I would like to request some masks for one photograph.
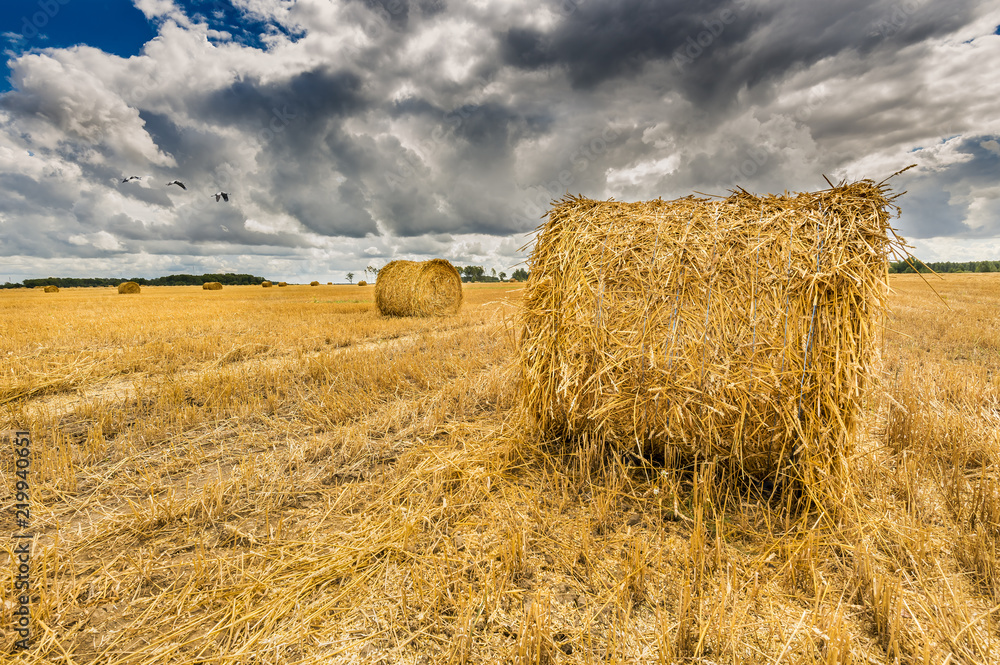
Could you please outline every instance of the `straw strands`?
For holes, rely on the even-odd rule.
[[[127,281],[129,282],[124,282],[118,285],[118,294],[140,294],[140,286],[137,282]]]
[[[203,290],[220,290],[224,287],[220,282],[205,282],[203,285]]]
[[[457,313],[462,301],[462,284],[458,271],[445,259],[435,259],[426,262],[392,261],[378,272],[375,288],[376,304],[381,314],[395,316],[430,316],[453,315]]]
[[[855,435],[864,397],[877,372],[879,334],[886,309],[888,256],[903,246],[889,224],[894,198],[885,184],[865,180],[813,193],[758,197],[741,190],[724,199],[688,198],[632,203],[566,197],[551,208],[530,260],[531,271],[525,293],[519,357],[525,408],[544,435],[613,443],[640,455],[695,456],[718,460],[756,477],[788,474],[809,484],[814,473],[828,474],[845,461]]]

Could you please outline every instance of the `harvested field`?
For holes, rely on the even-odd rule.
[[[884,388],[858,414],[868,435],[857,444],[838,519],[817,509],[796,510],[792,498],[736,484],[720,465],[702,458],[681,469],[655,466],[613,451],[589,465],[559,446],[530,437],[516,392],[516,308],[524,289],[508,284],[464,284],[464,305],[450,318],[388,318],[378,315],[369,289],[231,286],[205,300],[197,287],[145,287],[142,298],[121,299],[111,290],[62,288],[58,299],[37,298],[28,290],[0,291],[0,430],[30,428],[36,452],[31,492],[37,601],[32,606],[35,642],[20,663],[96,663],[421,663],[442,662],[981,663],[1000,662],[1000,274],[931,278],[944,303],[917,275],[890,276],[888,331],[882,347]],[[0,531],[15,531],[8,444],[0,461]],[[0,607],[0,654],[12,650],[12,603]],[[0,589],[12,589],[13,568],[9,549],[0,552]]]

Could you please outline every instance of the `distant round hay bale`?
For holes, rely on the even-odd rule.
[[[288,286],[287,282],[282,282],[284,281],[278,283],[279,288],[280,287],[284,287]]]
[[[333,285],[333,283],[331,282],[327,282],[327,285]]]
[[[519,281],[517,280],[518,279],[512,278],[507,281],[510,283],[516,283]]]
[[[310,282],[310,286],[316,287],[314,286],[318,286],[321,284],[317,281],[312,281]]]
[[[124,282],[118,285],[118,294],[136,294],[140,293],[140,286],[137,282],[129,281],[128,282]]]
[[[362,280],[361,279],[358,283],[358,286],[368,286],[368,284],[366,281]]]
[[[57,293],[59,290],[57,286],[53,285],[45,285],[43,289],[45,293]]]
[[[262,283],[262,287],[265,288],[270,288],[273,286],[272,282],[268,281],[263,281]]]
[[[393,316],[433,316],[452,315],[458,312],[463,297],[461,279],[458,272],[446,259],[435,259],[426,262],[392,261],[378,272],[375,288],[376,305],[382,314]]]
[[[205,282],[203,285],[203,290],[220,290],[224,287],[220,282]]]

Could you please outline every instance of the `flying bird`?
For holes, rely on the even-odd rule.
[[[167,186],[173,185],[177,185],[182,189],[186,190],[186,186],[182,182],[178,180],[175,180],[168,183],[167,182]]]
[[[129,182],[133,180],[139,181],[143,178],[140,176],[133,175],[126,178],[122,179],[121,183],[125,183]]]
[[[229,193],[220,191],[221,192],[218,192],[214,195],[217,202],[221,199],[227,202],[229,201]]]

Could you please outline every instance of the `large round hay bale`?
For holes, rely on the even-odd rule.
[[[360,280],[357,285],[360,286],[368,286],[368,283],[364,280]]]
[[[124,282],[118,285],[118,294],[140,294],[140,286],[137,282],[129,281],[128,282]]]
[[[45,285],[43,289],[45,293],[57,293],[59,290],[57,286],[53,285]]]
[[[278,285],[280,287],[284,287],[288,286],[287,282],[281,281],[283,282],[279,282]]]
[[[400,261],[390,262],[378,272],[375,288],[375,301],[380,312],[385,315],[396,316],[430,316],[453,315],[459,310],[463,296],[461,279],[458,272],[446,259],[436,259],[424,262]]]
[[[312,281],[310,282],[310,286],[316,287],[314,286],[318,286],[321,284],[317,281]]]
[[[327,285],[333,285],[333,283],[331,282],[327,282]]]
[[[224,287],[220,282],[205,282],[203,285],[203,290],[220,290]]]
[[[270,288],[273,286],[272,282],[268,281],[263,281],[262,283],[262,287],[265,288]]]
[[[648,457],[716,459],[730,468],[759,477],[787,474],[806,483],[846,472],[865,410],[865,400],[878,375],[879,337],[886,310],[888,257],[903,247],[888,223],[894,207],[886,186],[868,180],[820,192],[760,197],[741,191],[721,200],[690,198],[631,203],[567,197],[550,209],[529,260],[530,275],[524,291],[519,352],[523,406],[542,437],[602,448],[606,444]]]

